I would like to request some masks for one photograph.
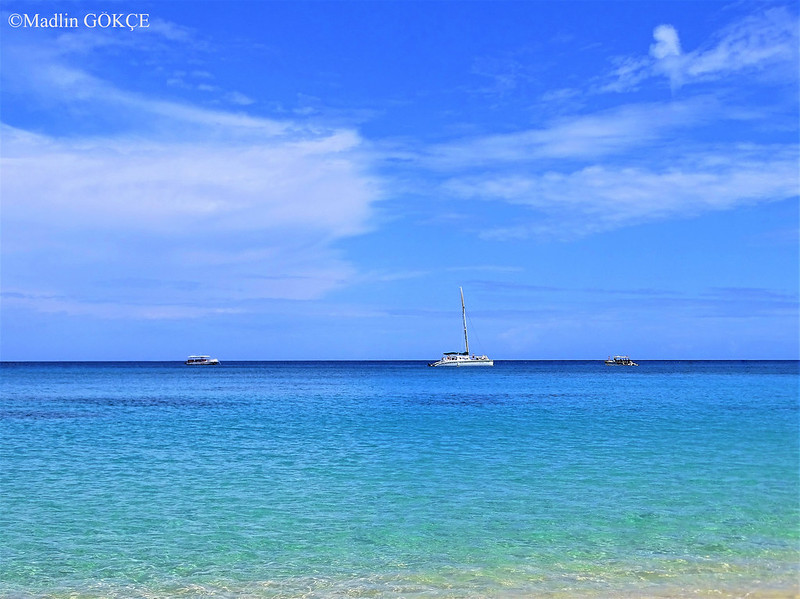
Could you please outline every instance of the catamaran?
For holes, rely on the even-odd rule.
[[[467,330],[467,323],[465,305],[464,301],[463,288],[460,287],[465,345],[465,352],[448,352],[444,353],[441,359],[433,363],[429,363],[428,366],[435,367],[489,366],[493,366],[493,360],[484,355],[479,355],[470,354]]]

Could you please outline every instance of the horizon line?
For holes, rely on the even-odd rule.
[[[218,366],[227,363],[327,363],[350,363],[359,362],[364,363],[387,362],[429,362],[430,358],[421,359],[415,358],[387,359],[276,359],[232,359],[220,360]],[[184,364],[184,359],[84,359],[62,359],[58,360],[36,359],[4,360],[0,359],[0,364],[49,363],[55,364],[62,363],[174,363]],[[636,358],[636,362],[800,362],[800,357],[794,358]],[[500,359],[494,358],[494,362],[604,362],[606,358],[520,358]]]

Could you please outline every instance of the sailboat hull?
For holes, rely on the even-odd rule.
[[[466,367],[489,366],[493,366],[494,364],[493,360],[486,358],[472,358],[452,359],[444,358],[433,363],[430,363],[429,366],[434,367]]]

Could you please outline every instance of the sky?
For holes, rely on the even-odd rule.
[[[640,359],[798,359],[800,44],[798,2],[496,1],[42,2],[3,0],[0,14],[0,360],[180,360],[191,354],[210,354],[222,360],[429,360],[463,348],[459,286],[466,298],[471,350],[502,359],[602,359],[617,353]]]

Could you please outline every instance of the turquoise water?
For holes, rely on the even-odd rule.
[[[491,369],[432,369],[419,362],[239,363],[190,368],[178,363],[3,363],[0,408],[0,597],[724,597],[800,595],[800,439],[797,362],[645,362],[637,368],[609,368],[598,362],[499,362]]]

